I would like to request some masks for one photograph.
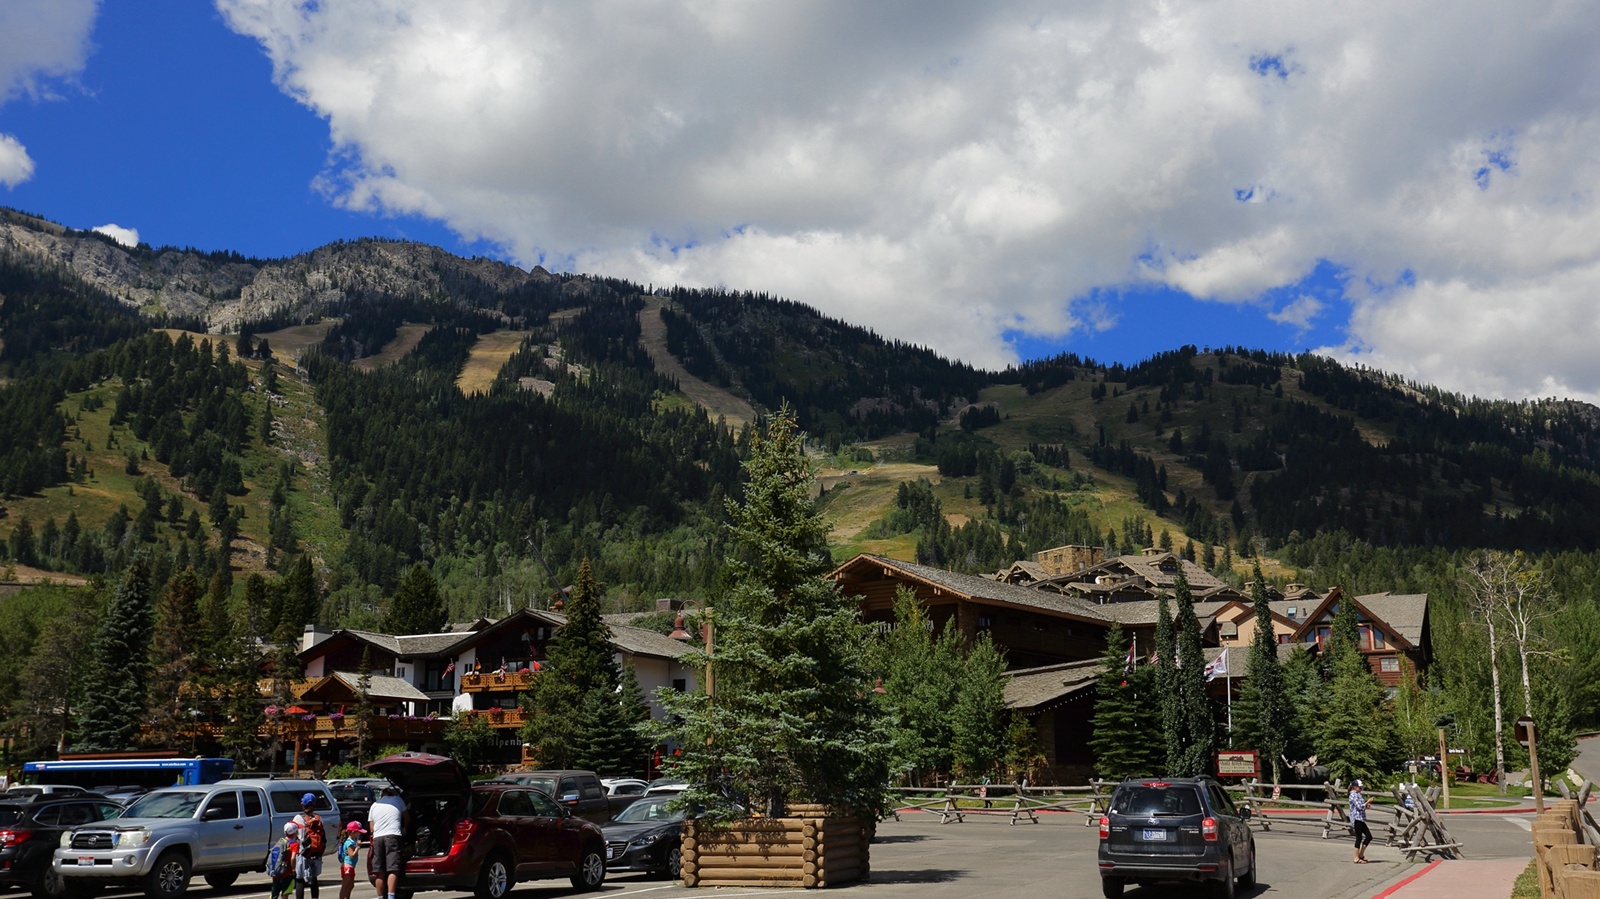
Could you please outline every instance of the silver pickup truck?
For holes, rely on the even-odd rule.
[[[130,804],[122,817],[64,832],[52,862],[68,888],[137,884],[149,899],[177,899],[186,891],[192,874],[202,874],[209,885],[221,889],[231,885],[244,872],[262,870],[267,851],[289,821],[300,812],[302,795],[313,792],[319,799],[314,806],[324,820],[330,843],[336,836],[339,820],[338,808],[324,783],[309,780],[239,779],[204,785],[165,788],[147,793]]]

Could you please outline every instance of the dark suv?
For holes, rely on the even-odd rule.
[[[1256,848],[1248,827],[1249,808],[1238,809],[1217,781],[1205,776],[1191,778],[1131,779],[1118,785],[1100,822],[1098,861],[1105,897],[1119,897],[1127,884],[1173,880],[1214,881],[1220,895],[1232,899],[1236,884],[1248,890],[1256,886]]]
[[[88,793],[47,793],[0,801],[0,889],[18,886],[27,888],[39,899],[59,899],[69,892],[52,865],[53,854],[64,831],[116,818],[122,814],[123,808],[111,800]]]
[[[566,876],[577,890],[596,890],[605,882],[605,841],[599,828],[566,812],[551,797],[532,787],[505,783],[470,786],[465,770],[451,758],[407,751],[366,765],[401,789],[410,814],[409,829],[401,841],[406,870],[400,881],[401,894],[422,890],[473,890],[479,899],[502,899],[518,881]]]

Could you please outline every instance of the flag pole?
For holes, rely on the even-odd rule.
[[[1229,745],[1232,749],[1233,726],[1231,706],[1231,665],[1226,665],[1224,669],[1226,681],[1225,683],[1227,696],[1227,724],[1229,739]]]

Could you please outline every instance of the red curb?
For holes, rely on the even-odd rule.
[[[1381,892],[1374,895],[1371,899],[1385,899],[1407,885],[1433,870],[1437,865],[1441,864],[1441,860],[1433,860],[1420,871],[1390,886]]]

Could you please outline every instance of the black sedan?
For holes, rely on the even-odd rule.
[[[650,871],[678,879],[681,868],[681,831],[684,814],[681,809],[668,810],[667,806],[679,798],[675,795],[646,796],[625,808],[602,827],[606,843],[606,868],[611,872],[634,871]]]
[[[69,891],[51,864],[53,854],[64,830],[119,817],[123,809],[116,803],[93,793],[45,794],[22,800],[0,800],[0,889],[19,886],[30,890],[38,899],[62,899]]]

